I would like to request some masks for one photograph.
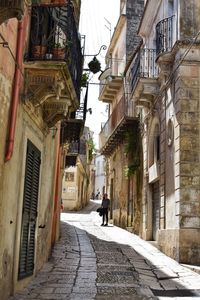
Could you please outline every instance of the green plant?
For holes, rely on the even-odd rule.
[[[72,42],[68,40],[64,41],[66,40],[60,40],[62,41],[53,43],[52,47],[53,45],[53,48],[64,48],[69,46],[73,43]]]
[[[59,43],[55,43],[53,46],[53,48],[61,48],[65,47],[60,44],[62,43],[57,42]]]
[[[83,73],[81,79],[81,87],[87,87],[89,76],[89,74],[87,73]]]
[[[95,145],[92,138],[90,138],[86,141],[88,148],[88,155],[89,161],[92,161],[93,157],[93,156],[95,153],[96,152]]]

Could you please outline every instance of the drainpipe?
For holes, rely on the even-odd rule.
[[[16,58],[14,80],[12,92],[12,98],[10,112],[10,123],[7,142],[5,158],[5,162],[9,161],[11,159],[13,152],[15,131],[16,127],[17,111],[19,100],[19,93],[21,81],[21,72],[23,60],[23,55],[24,45],[25,35],[24,31],[25,27],[25,22],[24,20],[22,21],[18,21],[18,35],[17,39]],[[26,25],[27,23],[27,17],[26,19]]]
[[[54,189],[53,198],[53,208],[52,223],[51,242],[52,246],[55,242],[56,238],[56,234],[58,214],[59,192],[60,194],[60,175],[61,157],[60,138],[60,122],[57,126],[58,130],[57,131],[57,146],[56,153],[55,170],[54,181],[53,185]]]

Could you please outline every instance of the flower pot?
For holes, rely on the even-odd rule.
[[[56,59],[64,59],[65,57],[65,48],[53,48],[53,58]]]
[[[42,59],[44,58],[46,53],[47,47],[42,45],[33,45],[32,48],[32,57],[35,58]]]

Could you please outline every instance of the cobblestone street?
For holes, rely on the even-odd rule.
[[[200,275],[184,267],[162,253],[156,248],[149,243],[130,233],[111,224],[107,227],[101,227],[101,219],[95,209],[99,206],[98,201],[91,201],[89,206],[80,212],[62,213],[62,225],[61,238],[54,248],[52,256],[34,280],[19,294],[9,300],[40,300],[45,299],[54,300],[58,299],[81,300],[108,300],[128,299],[132,300],[149,299],[200,299]]]

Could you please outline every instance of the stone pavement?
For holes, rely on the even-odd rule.
[[[99,205],[99,200],[91,201],[87,208],[79,212],[62,213],[62,230],[61,239],[56,244],[52,252],[52,256],[35,278],[23,291],[8,300],[41,300],[45,299],[54,300],[58,299],[73,300],[131,300],[158,299],[162,300],[175,299],[200,299],[200,275],[187,268],[184,267],[165,255],[149,243],[141,239],[137,236],[127,231],[112,225],[105,227],[100,226],[101,222],[101,217],[96,213],[96,209]]]

